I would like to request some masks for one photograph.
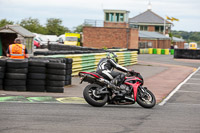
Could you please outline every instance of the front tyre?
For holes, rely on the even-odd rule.
[[[145,90],[144,92],[140,91],[142,92],[138,92],[137,97],[137,103],[141,106],[145,108],[150,108],[154,107],[156,103],[156,99],[154,95],[150,90],[146,89]]]
[[[107,103],[108,99],[108,95],[106,94],[97,95],[96,93],[98,89],[103,88],[99,85],[95,84],[91,84],[87,86],[86,86],[83,92],[84,99],[85,99],[87,103],[95,107],[101,107],[105,105]]]

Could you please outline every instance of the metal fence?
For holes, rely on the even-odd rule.
[[[85,19],[84,22],[84,26],[88,26],[97,27],[104,27],[104,21],[102,20],[95,20],[89,19]]]

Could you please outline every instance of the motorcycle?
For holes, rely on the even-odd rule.
[[[97,73],[95,72],[79,72],[79,77],[81,78],[81,82],[79,83],[86,82],[91,83],[85,87],[83,93],[84,98],[89,105],[96,107],[101,107],[105,105],[106,103],[111,104],[124,105],[137,103],[141,106],[145,108],[150,108],[154,107],[156,103],[156,99],[153,93],[145,87],[143,87],[144,80],[140,73],[139,73],[132,71],[133,72],[128,72],[125,77],[124,81],[118,88],[120,89],[116,89],[111,82],[107,80]]]

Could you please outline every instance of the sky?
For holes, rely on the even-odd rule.
[[[130,11],[129,18],[131,18],[137,15],[146,11],[148,6],[149,0],[0,0],[0,20],[5,19],[16,22],[20,22],[23,19],[31,17],[32,18],[36,18],[39,20],[40,24],[45,25],[48,18],[58,18],[62,20],[62,25],[71,29],[79,25],[83,24],[85,19],[99,20],[103,20],[104,16],[103,9],[117,9]],[[174,26],[173,25],[172,30],[192,31],[196,31],[200,32],[200,0],[150,0],[152,7],[152,11],[164,18],[167,16],[172,17],[179,19],[178,23],[177,21],[173,22]]]

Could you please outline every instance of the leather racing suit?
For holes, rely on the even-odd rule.
[[[114,62],[116,61],[110,58],[102,58],[99,62],[97,66],[96,72],[102,76],[106,79],[110,81],[112,82],[110,83],[113,83],[118,86],[122,84],[124,82],[125,78],[125,74],[115,71],[112,70],[115,68],[120,71],[125,72],[129,72],[127,71],[129,70],[124,67],[118,64],[116,63],[118,62]]]

